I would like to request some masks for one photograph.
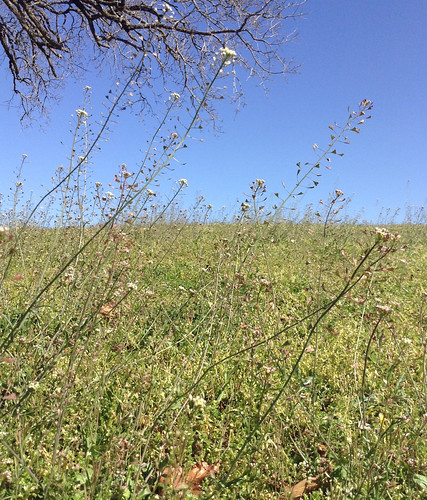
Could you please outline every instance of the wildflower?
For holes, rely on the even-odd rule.
[[[249,211],[250,205],[246,203],[242,203],[241,206],[241,210],[244,212],[246,212],[248,209]]]
[[[76,110],[77,117],[82,119],[84,120],[88,118],[88,114],[85,110],[79,109]]]
[[[171,135],[172,140],[173,139],[176,139],[180,136],[175,132],[174,131]]]
[[[30,381],[28,385],[29,389],[36,390],[38,389],[40,384],[39,383],[38,381]]]
[[[114,194],[112,192],[108,191],[107,193],[106,191],[106,195],[109,200],[115,199],[113,198],[115,197]]]
[[[171,99],[176,100],[180,99],[180,94],[176,93],[177,92],[172,92],[170,96],[170,98],[173,98]]]
[[[136,291],[138,289],[137,284],[130,282],[126,284],[128,285],[127,286],[129,290],[134,290]]]
[[[338,197],[342,196],[344,194],[343,191],[339,190],[340,189],[336,189],[335,192],[337,196]]]
[[[26,154],[24,154],[22,155],[23,159],[25,159],[29,156]]]
[[[383,313],[386,314],[388,314],[392,312],[392,308],[390,306],[377,304],[376,307],[379,310]]]
[[[264,185],[265,184],[265,180],[261,179],[256,179],[256,182],[260,187]]]
[[[188,188],[188,183],[187,179],[183,179],[183,178],[179,180],[178,183],[182,186],[187,186]]]
[[[191,407],[195,407],[204,408],[206,405],[206,400],[203,398],[199,396],[193,397],[191,394],[189,397],[189,404]]]
[[[371,426],[368,422],[364,421],[360,421],[359,420],[358,425],[359,430],[371,430]]]
[[[220,49],[221,57],[226,61],[235,58],[237,54],[236,53],[235,51],[227,47],[225,47]]]
[[[95,182],[95,186],[98,188],[102,186],[102,183],[100,182]]]
[[[378,239],[384,241],[389,241],[389,240],[393,241],[401,239],[399,234],[394,234],[390,232],[385,228],[381,228],[377,227],[375,229],[375,235],[376,233]]]
[[[156,193],[150,189],[147,189],[147,192],[148,196],[156,196]]]
[[[88,91],[92,89],[93,88],[87,85],[86,87],[85,85],[85,90]]]

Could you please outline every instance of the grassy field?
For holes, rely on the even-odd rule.
[[[403,225],[380,230],[360,225],[282,224],[259,224],[243,222],[234,224],[167,224],[108,227],[85,247],[96,227],[42,229],[34,226],[1,233],[0,290],[0,498],[82,498],[117,499],[171,498],[274,499],[301,498],[308,493],[312,499],[417,499],[427,497],[427,401],[426,332],[427,226]]]

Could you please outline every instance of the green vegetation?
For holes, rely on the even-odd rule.
[[[156,203],[153,182],[169,164],[199,120],[214,82],[234,56],[226,50],[189,124],[162,136],[162,130],[180,98],[173,94],[166,114],[148,145],[141,165],[134,174],[122,165],[111,190],[105,192],[100,182],[89,186],[88,164],[120,102],[132,85],[132,78],[119,92],[97,135],[92,136],[85,107],[76,111],[76,125],[69,166],[57,170],[52,189],[35,205],[23,202],[23,184],[18,176],[11,209],[2,210],[0,241],[0,498],[131,499],[200,497],[226,499],[298,499],[310,493],[312,499],[413,499],[427,495],[427,388],[425,306],[427,269],[426,226],[421,224],[376,228],[342,222],[343,194],[339,189],[311,216],[295,224],[284,216],[288,203],[318,185],[321,169],[329,166],[340,145],[367,120],[372,103],[365,99],[342,127],[330,124],[330,142],[324,150],[315,145],[316,162],[297,165],[297,179],[283,199],[275,192],[275,206],[268,201],[265,182],[257,178],[231,224],[208,223],[211,209],[200,199],[190,215],[176,204],[188,181],[181,179],[172,198],[166,204]],[[423,211],[411,215],[411,221],[423,221]]]
[[[174,224],[110,226],[94,246],[88,246],[62,274],[58,273],[96,228],[65,227],[54,229],[27,227],[15,232],[2,231],[1,336],[0,374],[2,397],[0,404],[0,485],[1,498],[132,498],[179,497],[187,491],[184,483],[174,490],[166,481],[159,487],[161,472],[182,467],[185,472],[200,460],[220,466],[218,474],[202,483],[203,498],[290,498],[290,487],[308,477],[319,479],[311,498],[420,498],[426,494],[426,435],[427,395],[425,305],[427,269],[426,226],[407,225],[380,231],[362,226],[338,224],[256,224],[243,214],[238,224]],[[30,302],[49,284],[35,304]]]

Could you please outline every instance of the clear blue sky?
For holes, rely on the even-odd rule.
[[[404,210],[406,205],[421,206],[427,203],[426,121],[427,117],[427,2],[412,0],[309,0],[305,7],[306,16],[297,22],[298,38],[285,47],[285,55],[300,65],[299,72],[270,82],[268,96],[251,81],[243,82],[247,105],[238,110],[224,103],[218,108],[222,121],[222,133],[216,135],[208,128],[194,136],[205,141],[188,141],[188,148],[177,155],[185,165],[176,164],[175,170],[164,178],[160,187],[167,196],[175,180],[186,177],[189,184],[184,203],[189,203],[200,193],[218,210],[225,204],[232,211],[248,190],[248,183],[257,178],[265,179],[269,193],[283,190],[280,182],[293,185],[296,162],[314,161],[313,143],[326,147],[328,140],[328,124],[345,122],[348,105],[354,110],[363,98],[374,101],[373,117],[362,128],[360,135],[352,135],[352,144],[343,148],[344,157],[335,159],[331,172],[324,171],[317,189],[304,198],[304,202],[316,202],[338,187],[353,199],[349,210],[354,214],[363,213],[363,218],[376,222],[382,207]],[[1,80],[0,192],[7,193],[22,154],[28,154],[28,163],[24,172],[26,191],[44,192],[40,184],[48,185],[55,169],[62,164],[66,164],[71,142],[70,116],[82,103],[82,87],[92,85],[94,94],[105,91],[105,83],[89,73],[86,81],[69,85],[61,103],[52,107],[50,120],[42,129],[37,125],[22,129],[18,113],[3,104],[10,95],[10,84],[3,64]],[[92,181],[111,182],[119,164],[125,162],[130,170],[135,171],[154,126],[153,120],[148,119],[142,124],[134,117],[123,115],[112,129],[108,143],[102,144],[103,152],[94,157]],[[93,111],[95,119],[99,117],[100,109],[95,105]]]

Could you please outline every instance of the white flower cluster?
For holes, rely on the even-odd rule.
[[[400,235],[391,233],[391,232],[387,230],[389,229],[376,227],[375,229],[375,233],[376,233],[378,239],[384,241],[395,241],[400,239]]]
[[[236,56],[237,55],[235,51],[227,47],[225,47],[220,49],[220,52],[222,59],[227,61],[228,60],[234,59]]]
[[[78,118],[84,120],[86,120],[88,118],[88,114],[85,110],[79,109],[77,109],[76,112]]]

